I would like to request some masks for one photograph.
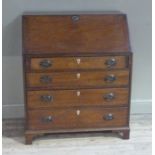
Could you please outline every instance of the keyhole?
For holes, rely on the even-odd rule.
[[[76,75],[78,80],[80,77],[80,73],[77,73]]]
[[[78,65],[79,63],[80,65],[81,60],[82,59],[78,58],[76,60]]]
[[[79,117],[80,114],[80,110],[77,110],[76,113]]]
[[[80,91],[77,91],[77,96],[80,96]]]

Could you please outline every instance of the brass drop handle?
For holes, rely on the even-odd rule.
[[[40,77],[40,82],[45,83],[43,84],[47,84],[51,82],[52,80],[52,78],[51,77],[47,75],[44,75]]]
[[[42,95],[41,97],[41,101],[45,102],[49,102],[48,103],[52,101],[53,101],[53,97],[49,95]]]
[[[117,63],[115,58],[110,58],[112,59],[108,59],[105,63],[108,67],[114,67],[116,64]]]
[[[44,123],[49,123],[53,121],[53,120],[52,116],[46,116],[44,117],[40,120]]]
[[[114,118],[113,114],[109,113],[110,114],[106,114],[103,118],[105,118],[103,119],[109,121],[114,119]]]
[[[111,74],[107,76],[103,79],[107,82],[112,82],[116,80],[116,79],[115,75]]]
[[[73,15],[72,18],[73,23],[74,22],[79,21],[80,17],[77,15]]]
[[[104,98],[105,100],[110,101],[114,99],[115,98],[115,94],[113,93],[109,93],[105,95]]]
[[[52,66],[52,62],[49,60],[45,60],[47,59],[43,60],[40,62],[40,66],[44,69],[48,68]]]

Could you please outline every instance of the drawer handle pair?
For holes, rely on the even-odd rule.
[[[41,97],[41,101],[46,102],[52,102],[53,100],[53,96],[47,95],[42,95]],[[110,101],[114,99],[115,98],[115,94],[113,93],[108,93],[110,94],[106,94],[104,97],[105,100]],[[80,91],[77,91],[77,96],[80,96]]]
[[[105,63],[109,68],[114,67],[117,63],[115,58],[110,58],[112,59],[108,59]]]
[[[44,69],[46,69],[52,66],[52,62],[49,60],[44,60],[40,62],[40,66]]]
[[[41,75],[40,80],[41,82],[46,84],[51,82],[52,80],[52,78],[50,76],[46,75],[42,76]],[[109,82],[114,82],[116,79],[115,75],[112,74],[107,76],[104,78],[104,81]],[[80,77],[80,73],[76,73],[78,74],[76,75],[79,80]]]
[[[41,97],[41,101],[46,102],[52,102],[53,100],[53,96],[47,95],[42,95]]]
[[[47,116],[45,117],[44,117],[40,120],[44,123],[49,123],[53,121],[53,120],[52,116]],[[113,114],[110,113],[106,115],[103,117],[104,120],[109,121],[113,120],[114,118]],[[76,114],[77,112],[77,115],[80,115],[80,110],[77,110]]]
[[[45,60],[47,59],[43,60],[40,62],[40,66],[44,69],[46,69],[52,66],[52,62],[49,60]],[[104,63],[109,67],[112,67],[116,65],[116,59],[112,58],[108,60]],[[81,59],[78,58],[77,61],[78,64],[80,64]],[[73,17],[74,17],[74,16],[73,15]]]
[[[52,80],[52,78],[50,76],[46,75],[42,76],[41,75],[40,80],[41,82],[46,84],[51,82]],[[104,81],[109,82],[114,82],[116,79],[115,75],[111,74],[112,75],[108,75],[108,76],[104,78]],[[80,77],[80,73],[77,73],[77,77],[79,80]]]

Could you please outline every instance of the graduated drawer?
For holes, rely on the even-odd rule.
[[[128,105],[128,88],[109,88],[105,89],[91,89],[71,90],[58,90],[52,91],[54,90],[48,91],[28,91],[27,94],[27,102],[28,108],[33,109],[38,108],[57,107],[62,107],[77,106],[96,105],[115,106]]]
[[[127,126],[128,122],[128,108],[110,108],[94,107],[96,108],[89,107],[85,108],[83,107],[81,108],[69,108],[41,110],[36,110],[28,111],[28,118],[30,118],[28,121],[28,125],[29,129],[35,130],[46,129],[59,129],[88,128],[95,128],[102,127],[100,128],[116,127],[120,127]]]
[[[66,89],[73,88],[78,88],[97,87],[101,87],[106,86],[104,87],[113,86],[111,87],[118,86],[124,86],[128,85],[129,79],[129,71],[127,70],[122,70],[118,71],[98,71],[78,72],[63,72],[43,73],[28,73],[26,74],[27,82],[27,87],[46,88],[62,88]]]
[[[65,70],[84,69],[118,69],[127,68],[128,65],[127,56],[104,56],[100,57],[67,57],[45,58],[30,58],[30,70],[35,71],[44,71],[61,70]]]

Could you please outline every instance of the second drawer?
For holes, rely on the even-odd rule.
[[[33,108],[52,107],[72,106],[96,105],[115,106],[127,105],[128,103],[128,88],[110,88],[106,89],[92,89],[72,90],[66,90],[46,91],[28,91],[27,94],[27,100],[28,108],[33,109]]]
[[[98,71],[78,72],[63,72],[43,73],[27,73],[26,77],[27,81],[27,87],[34,88],[32,87],[39,88],[43,88],[66,89],[85,88],[106,87],[125,86],[127,86],[129,83],[129,71],[127,70],[122,70],[118,71],[114,70],[116,71]]]

